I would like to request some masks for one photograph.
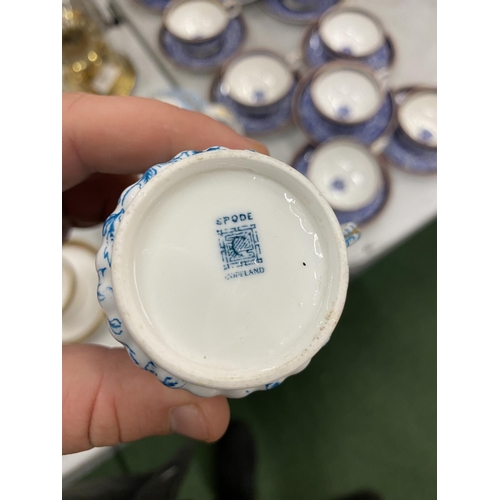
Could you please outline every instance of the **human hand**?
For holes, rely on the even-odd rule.
[[[132,97],[102,97],[76,93],[63,95],[63,239],[70,226],[90,226],[102,222],[114,210],[119,196],[124,189],[137,180],[136,176],[155,164],[167,161],[183,150],[200,149],[218,145],[234,149],[252,149],[268,155],[267,149],[260,143],[240,136],[226,126],[200,114],[180,109],[154,100]],[[224,397],[200,398],[185,391],[166,388],[151,373],[138,369],[130,360],[124,349],[119,348],[111,349],[95,345],[72,345],[63,347],[63,453],[72,453],[98,446],[103,446],[136,440],[148,436],[175,433],[206,441],[216,441],[226,430],[229,420],[229,405]]]

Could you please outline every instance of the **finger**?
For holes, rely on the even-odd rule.
[[[225,432],[229,421],[229,405],[224,397],[199,398],[186,391],[166,388],[150,373],[140,369],[132,363],[124,349],[111,349],[94,345],[63,346],[63,453],[72,453],[98,446],[104,446],[136,440],[147,436],[177,433],[208,442],[216,440]]]
[[[81,183],[62,193],[62,201],[63,213],[72,227],[86,227],[103,222],[116,207],[119,198],[122,192],[129,186],[137,181],[137,176],[128,175],[94,174]]]
[[[74,186],[95,172],[118,174],[133,174],[142,173],[152,165],[169,160],[179,152],[191,149],[205,149],[212,146],[223,146],[234,149],[253,149],[268,155],[267,147],[255,141],[241,136],[225,125],[202,114],[181,109],[156,100],[136,97],[108,97],[77,93],[63,94],[63,190]]]

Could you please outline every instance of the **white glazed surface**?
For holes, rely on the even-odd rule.
[[[62,315],[62,343],[77,343],[84,340],[93,333],[104,318],[103,312],[96,299],[95,292],[98,282],[95,270],[95,253],[85,246],[73,243],[65,243],[62,248],[62,254],[68,265],[65,275],[67,279],[63,279],[63,295],[71,295]],[[65,291],[65,286],[73,286],[72,293]]]
[[[101,277],[99,292],[113,333],[128,349],[131,356],[140,366],[153,372],[168,386],[181,387],[203,396],[223,394],[229,397],[242,397],[254,391],[274,387],[288,376],[305,368],[314,354],[328,339],[341,313],[347,286],[347,259],[342,231],[331,209],[315,188],[291,167],[257,153],[215,149],[205,153],[183,152],[189,156],[165,169],[161,165],[155,166],[155,176],[130,188],[123,196],[112,220],[113,230],[104,230],[105,238],[96,262]],[[224,269],[229,253],[221,247],[226,238],[243,229],[252,231],[260,246],[259,261],[238,265]],[[111,282],[106,263],[112,257]],[[115,235],[116,217],[121,220]],[[233,222],[232,215],[239,215],[237,222]]]
[[[422,91],[409,96],[401,105],[399,109],[398,116],[399,122],[404,131],[414,140],[425,145],[437,147],[437,95],[435,91]]]
[[[292,72],[285,63],[273,55],[261,54],[251,54],[237,59],[229,65],[223,75],[221,84],[223,92],[227,94],[238,103],[249,106],[261,106],[271,104],[284,97],[291,88],[294,80]]]
[[[276,360],[285,357],[299,345],[302,350],[310,340],[307,332],[313,329],[317,321],[318,308],[325,298],[324,279],[328,274],[323,237],[307,207],[276,182],[254,172],[221,170],[189,179],[170,190],[168,197],[160,199],[144,218],[145,222],[136,234],[131,269],[147,322],[171,350],[213,370],[236,376],[258,369],[263,372],[276,367]],[[255,224],[261,247],[262,263],[223,270],[216,230],[228,230]],[[222,216],[238,214],[246,220],[217,226],[215,221]],[[234,278],[236,272],[260,270],[263,274]],[[192,209],[193,199],[206,208],[194,218]]]
[[[373,53],[381,47],[385,40],[385,36],[380,24],[370,17],[369,15],[359,11],[335,11],[328,15],[321,21],[318,28],[321,39],[330,49],[336,52],[347,52],[356,57],[362,57]]]
[[[344,211],[356,210],[367,206],[376,196],[384,182],[380,167],[374,156],[363,146],[352,141],[336,140],[336,141],[319,146],[314,152],[310,160],[307,172],[308,177],[332,206],[336,209]]]
[[[315,106],[319,112],[330,119],[347,123],[357,123],[371,118],[380,108],[383,100],[382,92],[373,78],[369,75],[361,71],[350,69],[333,69],[319,74],[313,81],[311,85],[311,97]]]
[[[178,38],[188,41],[205,40],[212,38],[223,32],[229,21],[229,17],[224,7],[216,2],[208,0],[187,0],[173,7],[167,14],[165,18],[165,26],[168,31]]]

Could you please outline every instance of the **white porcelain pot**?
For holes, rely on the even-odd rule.
[[[182,388],[201,396],[243,397],[252,392],[276,387],[287,377],[303,370],[318,351],[328,340],[341,315],[348,287],[348,264],[343,231],[330,206],[311,183],[291,167],[273,158],[250,151],[236,151],[216,147],[203,151],[185,151],[170,161],[150,168],[138,182],[123,192],[117,207],[104,224],[103,240],[96,262],[99,279],[98,298],[107,315],[110,331],[127,349],[133,361],[140,367],[153,373],[168,387]],[[357,237],[356,229],[349,227],[348,243]]]

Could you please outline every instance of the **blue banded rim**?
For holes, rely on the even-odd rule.
[[[344,125],[333,122],[323,117],[313,106],[309,90],[312,79],[320,68],[311,68],[301,78],[293,95],[292,108],[293,119],[295,124],[303,133],[311,143],[317,145],[330,139],[341,137],[351,137],[368,146],[383,138],[391,136],[396,128],[396,106],[393,93],[388,88],[382,107],[377,114],[369,120],[359,125]],[[309,123],[300,115],[306,107],[310,119]],[[346,67],[354,67],[354,64],[346,63]],[[342,64],[337,61],[330,64]]]
[[[343,211],[332,208],[340,224],[352,222],[359,226],[365,225],[370,222],[379,215],[389,199],[390,193],[390,178],[384,163],[380,157],[375,157],[378,161],[382,174],[384,180],[383,184],[371,202],[363,207],[359,209],[351,211]],[[313,152],[317,146],[309,143],[301,148],[295,155],[291,163],[292,167],[306,177],[308,165]]]
[[[385,44],[377,51],[371,55],[358,58],[349,57],[344,54],[335,55],[326,48],[319,35],[318,28],[318,21],[308,28],[302,40],[301,46],[302,56],[305,63],[309,68],[316,68],[329,62],[338,61],[355,61],[368,67],[373,71],[389,70],[394,64],[396,57],[396,53],[393,40],[386,34]]]
[[[280,0],[262,0],[260,3],[269,14],[281,20],[295,24],[306,24],[318,20],[325,11],[334,6],[340,5],[345,0],[319,0],[319,4],[317,9],[310,11],[297,11],[290,9]]]

